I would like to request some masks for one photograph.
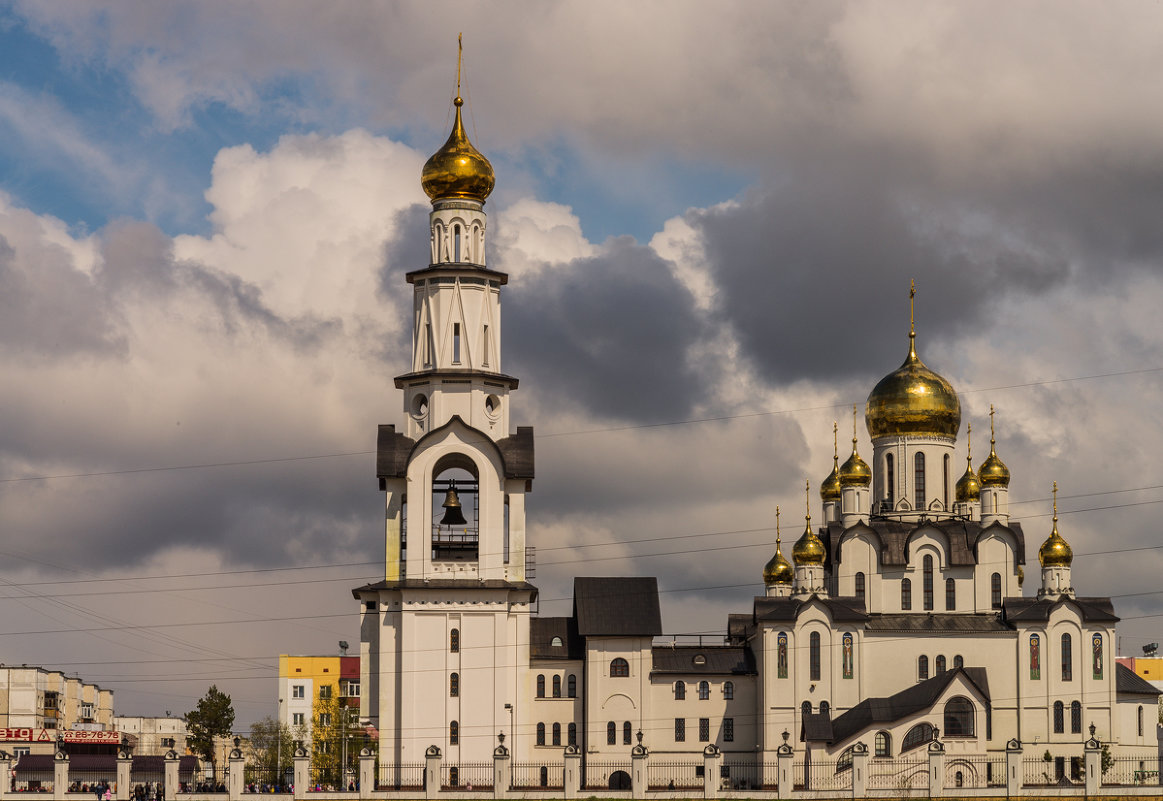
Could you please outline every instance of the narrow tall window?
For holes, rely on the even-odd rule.
[[[674,736],[675,742],[685,742],[685,718],[676,718],[674,724]]]
[[[545,681],[545,677],[543,674],[539,674],[536,679],[536,698],[544,698],[546,685]]]
[[[804,716],[811,714],[812,708],[810,701],[804,701],[801,705],[801,714]]]
[[[552,739],[551,741],[553,746],[561,746],[561,724],[555,721],[552,725]]]
[[[926,500],[925,473],[925,458],[923,452],[917,452],[914,458],[914,505],[917,510],[925,510]]]
[[[918,659],[918,680],[927,680],[929,677],[929,666],[928,657],[925,655],[921,655]]]
[[[426,366],[432,365],[432,349],[431,345],[432,341],[431,324],[427,322],[424,327],[424,340],[422,344],[422,363]]]
[[[891,756],[891,735],[885,731],[881,731],[876,734],[874,742],[874,756],[884,758]]]
[[[461,226],[457,223],[454,227],[454,262],[461,262],[461,251],[462,247],[461,230]]]
[[[449,644],[450,652],[457,653],[460,651],[460,630],[455,628],[450,631]]]
[[[1073,701],[1071,704],[1071,732],[1073,733],[1080,734],[1082,730],[1082,716],[1081,705],[1079,701]]]
[[[1142,737],[1144,733],[1144,708],[1140,705],[1137,710],[1137,726],[1138,736]]]
[[[1002,588],[1001,577],[999,573],[993,573],[991,577],[991,607],[999,610],[1002,606]]]
[[[709,742],[710,738],[710,718],[699,718],[699,742]]]
[[[616,745],[617,735],[617,726],[615,722],[611,721],[607,723],[607,745]]]
[[[1061,649],[1062,681],[1068,681],[1072,680],[1072,639],[1070,633],[1064,633],[1061,638]]]
[[[944,714],[944,735],[951,737],[971,737],[975,735],[974,718],[974,708],[971,702],[966,698],[960,696],[951,699],[946,703]]]
[[[449,693],[450,697],[459,697],[459,674],[454,672],[450,674],[449,685]]]
[[[626,659],[622,658],[614,658],[610,664],[610,677],[629,677],[629,665]]]
[[[544,746],[546,743],[546,730],[544,722],[538,722],[536,728],[536,737],[535,744],[539,746]]]
[[[962,655],[955,655],[953,661],[953,665],[954,669],[958,669],[964,667],[964,661]]]
[[[820,714],[825,715],[830,715],[830,705],[828,701],[821,701],[820,706]]]
[[[722,722],[722,730],[723,740],[726,742],[734,742],[734,731],[733,718],[724,718]]]
[[[923,559],[923,607],[925,611],[931,611],[934,609],[933,585],[933,575],[934,571],[933,564],[933,559],[931,555],[925,555]]]
[[[459,745],[459,726],[458,721],[453,720],[449,726],[449,745]]]
[[[461,327],[460,323],[453,323],[453,363],[458,365],[461,361]]]
[[[894,465],[893,454],[886,454],[885,460],[886,476],[886,499],[890,510],[894,504],[894,490],[895,486]]]
[[[623,745],[629,745],[632,743],[632,727],[631,722],[625,721],[623,724]]]
[[[946,586],[945,601],[946,611],[955,611],[956,607],[956,584],[954,578],[946,578]]]
[[[676,681],[674,688],[674,696],[676,700],[685,700],[686,696],[686,686],[684,681]]]
[[[865,574],[862,572],[857,572],[855,575],[855,592],[856,598],[862,602],[865,602],[866,586]]]
[[[906,578],[901,581],[901,606],[902,610],[907,611],[911,610],[911,580]]]
[[[734,685],[732,681],[728,681],[724,683],[723,690],[723,695],[725,699],[730,700],[734,699]]]
[[[567,679],[567,696],[570,698],[576,698],[576,687],[577,683],[575,674],[570,674]]]
[[[698,687],[699,700],[709,700],[710,695],[709,682],[705,681],[700,681]]]
[[[567,745],[577,745],[577,728],[576,723],[570,722],[567,727]]]
[[[1064,733],[1064,705],[1062,701],[1056,701],[1053,706],[1053,733]]]
[[[490,362],[489,359],[490,348],[489,329],[488,325],[484,325],[482,335],[482,366],[488,367]]]
[[[459,786],[459,766],[452,766],[449,770],[449,784],[454,787]],[[325,745],[329,745],[329,743],[324,743]]]
[[[935,675],[940,675],[946,672],[947,666],[946,656],[942,655],[938,655],[935,660]]]
[[[949,499],[950,471],[950,454],[944,455],[943,476],[943,499],[944,507],[947,511],[950,507]]]
[[[817,632],[811,632],[809,639],[809,681],[819,681],[821,676],[820,649],[820,634]]]

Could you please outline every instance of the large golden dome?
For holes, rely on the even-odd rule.
[[[960,402],[956,392],[948,381],[925,366],[917,354],[915,346],[915,334],[910,331],[910,347],[908,355],[901,367],[883,378],[874,388],[868,397],[866,405],[866,424],[871,438],[914,434],[955,437],[959,429],[961,417]]]
[[[493,189],[495,181],[494,171],[488,159],[477,150],[468,139],[462,123],[461,108],[463,101],[458,95],[455,99],[455,119],[452,131],[447,141],[425,164],[422,171],[422,188],[431,200],[454,199],[467,199],[483,203]]]

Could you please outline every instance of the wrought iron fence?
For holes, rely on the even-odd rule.
[[[1062,762],[1053,759],[1047,760],[1043,757],[1024,757],[1023,761],[1023,786],[1030,787],[1039,786],[1043,787],[1056,786],[1064,779],[1064,767]]]
[[[116,770],[69,770],[69,792],[92,792],[96,787],[107,785],[111,787],[116,783]]]
[[[631,766],[629,762],[610,761],[606,762],[587,761],[583,767],[583,781],[582,785],[584,789],[631,789]]]
[[[560,789],[564,787],[564,764],[560,763],[551,764],[541,763],[513,763],[511,767],[512,771],[511,786],[515,789],[525,789],[548,788]]]
[[[846,763],[846,767],[842,766],[835,760],[801,760],[793,763],[793,782],[795,789],[812,790],[842,790],[851,788],[852,772],[850,761]]]
[[[901,789],[928,787],[928,762],[927,758],[896,759],[876,758],[869,761],[866,785],[868,789]]]
[[[668,762],[658,761],[651,759],[647,766],[647,786],[649,790],[676,790],[701,789],[704,785],[704,764],[701,759],[697,762],[689,761],[676,761]]]
[[[720,789],[740,790],[765,789],[764,782],[765,769],[764,764],[753,759],[733,759],[725,758],[720,769]],[[778,773],[776,763],[767,766],[766,775],[770,777],[770,789],[776,785]]]
[[[441,764],[441,782],[443,788],[457,788],[463,790],[481,790],[492,789],[494,782],[494,765],[492,761],[484,763],[461,763],[457,765]]]
[[[293,770],[287,766],[280,772],[278,768],[272,765],[246,765],[244,775],[244,782],[243,793],[287,793],[292,792],[293,776]]]
[[[377,773],[376,790],[409,790],[424,789],[425,763],[380,764]]]
[[[1159,758],[1155,755],[1145,755],[1141,757],[1116,757],[1101,777],[1101,785],[1106,786],[1156,786],[1160,784],[1159,775]]]
[[[1006,783],[1006,760],[1004,756],[993,756],[955,757],[947,759],[945,767],[945,787],[951,789],[959,788],[982,789],[993,787],[1004,787]]]
[[[54,792],[54,784],[52,779],[17,778],[13,782],[12,789],[16,792],[26,792],[49,793]]]
[[[228,766],[204,762],[189,777],[188,782],[181,783],[186,787],[186,792],[195,792],[203,794],[228,792]]]

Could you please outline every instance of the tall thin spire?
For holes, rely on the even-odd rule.
[[[833,424],[834,442],[834,469],[838,468],[838,424],[835,420]]]
[[[810,480],[805,479],[805,511],[806,513],[805,518],[807,527],[807,531],[811,531],[810,523],[811,519],[810,514]]]
[[[1052,491],[1053,503],[1053,526],[1056,531],[1057,528],[1058,517],[1057,502],[1057,493],[1058,489],[1056,479],[1053,483]]]
[[[780,545],[781,541],[780,524],[780,508],[777,504],[775,512],[776,519],[777,541],[776,539],[777,550],[778,552]]]
[[[911,340],[915,340],[915,327],[914,304],[914,300],[916,292],[915,280],[910,278],[910,331],[909,335]]]
[[[971,443],[971,439],[972,425],[971,422],[967,424],[967,462],[969,466],[972,470]]]
[[[852,440],[853,448],[853,454],[857,454],[857,428],[858,406],[854,403],[852,416],[853,420],[853,436]]]
[[[463,34],[458,32],[458,48],[457,71],[457,89],[455,102],[457,106],[460,106],[463,102],[461,98],[461,73],[463,46],[462,39]]]

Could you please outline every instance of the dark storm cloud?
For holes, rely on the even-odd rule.
[[[510,284],[505,307],[505,338],[512,371],[535,384],[544,398],[560,408],[585,409],[598,416],[647,422],[684,417],[706,392],[697,369],[692,365],[689,350],[707,333],[688,291],[677,281],[668,265],[651,250],[624,238],[608,242],[600,256],[580,259],[524,276]]]

